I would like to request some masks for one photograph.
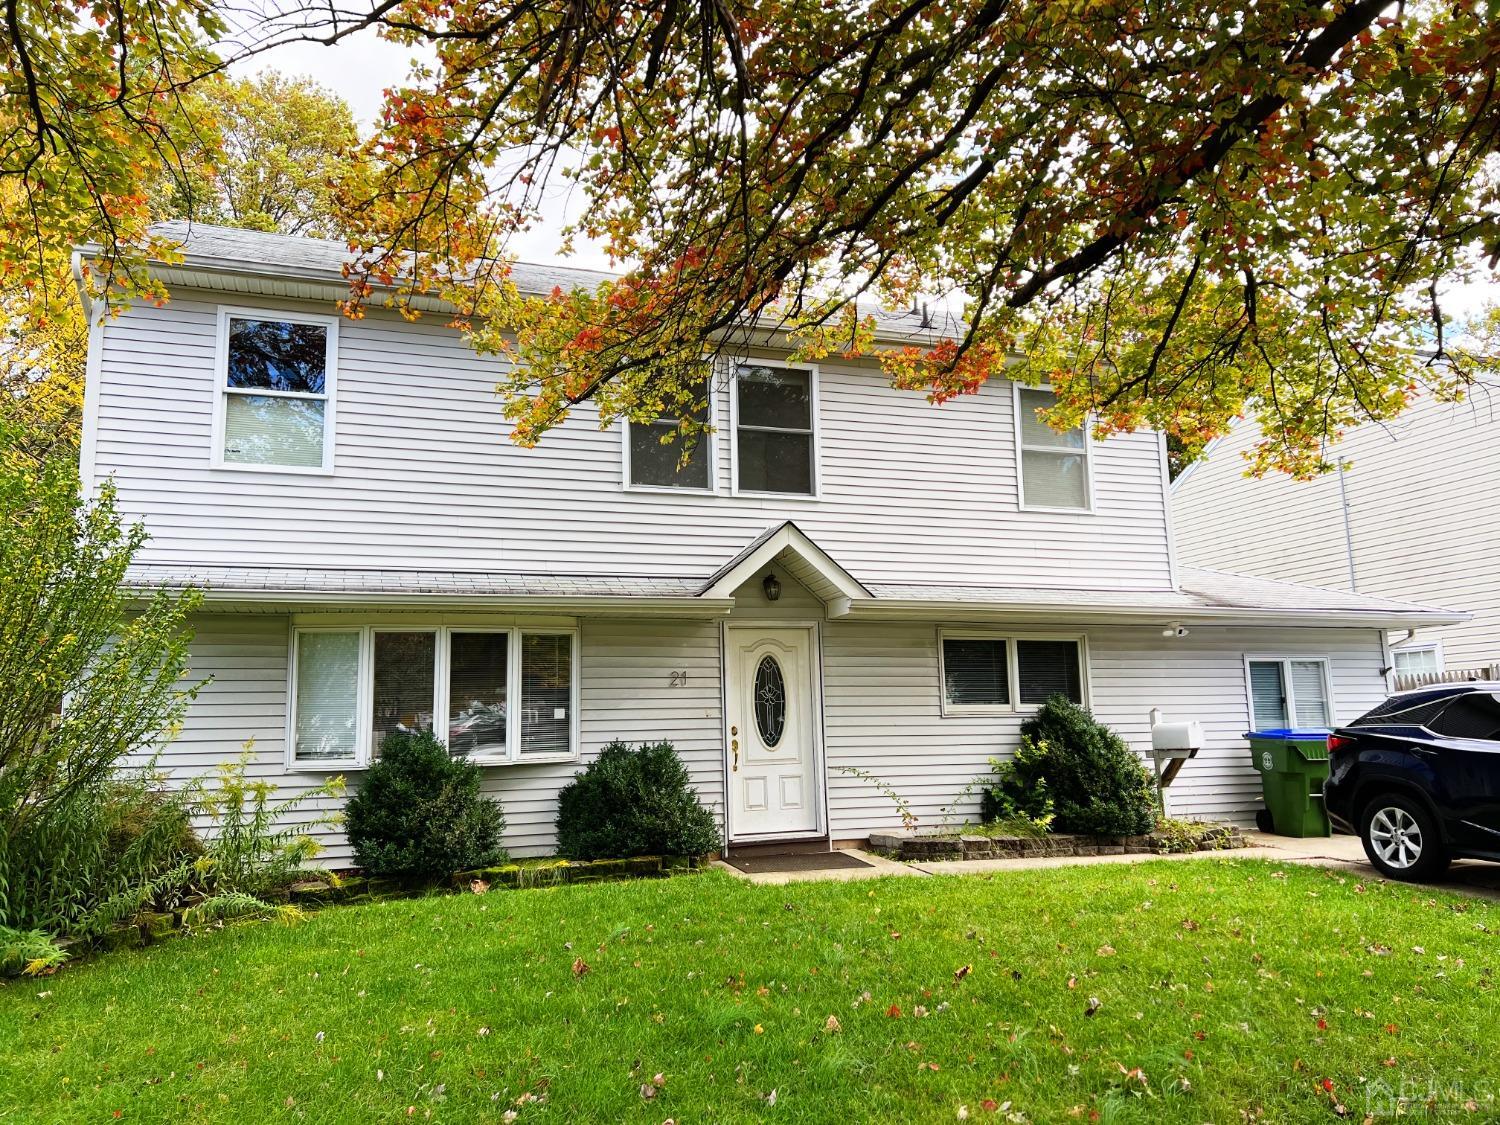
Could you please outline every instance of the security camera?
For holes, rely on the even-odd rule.
[[[1176,638],[1184,638],[1188,636],[1190,631],[1187,627],[1179,623],[1173,623],[1162,630],[1163,637]]]

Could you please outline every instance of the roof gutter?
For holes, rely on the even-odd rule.
[[[705,619],[727,616],[735,604],[733,598],[593,596],[525,595],[346,591],[223,589],[200,588],[205,611],[222,612],[232,608],[263,609],[267,607],[357,609],[402,609],[427,610],[453,608],[536,613],[559,612],[574,615],[625,617],[637,616]],[[156,587],[136,586],[135,600],[144,601],[155,593]]]
[[[1069,605],[1028,603],[983,603],[972,601],[913,599],[836,599],[829,607],[829,617],[852,620],[1017,620],[1056,624],[1064,614],[1068,623],[1152,624],[1194,622],[1206,625],[1319,625],[1337,627],[1417,628],[1459,624],[1473,618],[1471,613],[1433,609],[1377,611],[1324,609],[1309,610],[1242,607],[1186,607]],[[1070,615],[1086,614],[1087,622]]]

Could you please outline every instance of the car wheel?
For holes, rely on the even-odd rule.
[[[1397,793],[1379,795],[1367,805],[1360,821],[1360,834],[1365,851],[1372,864],[1385,876],[1402,881],[1422,881],[1435,878],[1447,870],[1450,860],[1435,819],[1425,806],[1413,798]]]

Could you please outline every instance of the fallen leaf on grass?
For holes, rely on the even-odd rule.
[[[572,971],[575,977],[581,977],[590,971],[590,966],[580,957],[575,959],[572,965]]]
[[[972,972],[972,964],[965,964],[955,971],[953,975],[955,983],[961,981]],[[1017,980],[1020,974],[1015,974]]]

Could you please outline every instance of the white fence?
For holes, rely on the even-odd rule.
[[[1427,686],[1439,684],[1484,681],[1500,681],[1500,664],[1493,664],[1486,667],[1463,669],[1450,669],[1439,672],[1397,674],[1392,677],[1394,689],[1399,692]]]

